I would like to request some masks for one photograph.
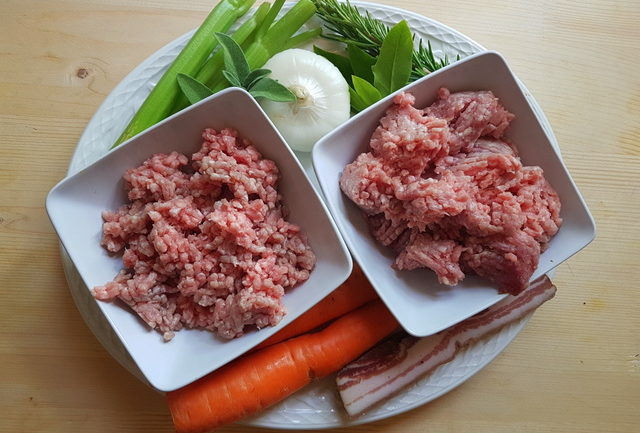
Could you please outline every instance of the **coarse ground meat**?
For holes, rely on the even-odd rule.
[[[163,333],[165,340],[170,340],[183,327],[208,329],[225,338],[234,338],[242,335],[249,326],[260,328],[277,324],[286,312],[282,300],[286,290],[306,280],[315,264],[315,256],[299,227],[286,221],[287,212],[277,191],[279,174],[275,162],[264,158],[248,141],[239,138],[236,131],[206,129],[203,133],[203,147],[190,158],[177,152],[154,155],[140,166],[126,171],[124,178],[130,202],[116,211],[103,211],[104,218],[102,245],[111,253],[123,253],[123,269],[112,282],[93,288],[95,298],[105,301],[120,299],[132,308],[150,327]]]
[[[525,288],[538,263],[539,256],[561,225],[559,197],[544,177],[541,168],[523,166],[515,146],[502,137],[513,117],[490,91],[473,91],[453,93],[444,88],[439,90],[436,102],[424,109],[414,108],[414,96],[406,92],[398,95],[370,139],[370,151],[359,155],[355,161],[345,167],[340,179],[341,190],[365,212],[373,236],[382,244],[395,250],[398,254],[393,266],[401,271],[424,267],[434,270],[442,284],[455,285],[465,277],[464,272],[473,272],[494,282],[501,291],[517,294]]]

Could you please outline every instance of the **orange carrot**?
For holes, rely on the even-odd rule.
[[[340,318],[319,332],[300,336],[271,346],[238,359],[203,378],[178,390],[167,393],[167,399],[177,433],[206,432],[258,412],[284,399],[317,378],[321,378],[336,371],[366,351],[397,328],[398,323],[380,300],[370,303]]]
[[[254,348],[254,350],[260,349],[266,347],[312,330],[365,304],[377,298],[377,294],[359,267],[356,265],[348,279],[330,294],[302,315],[278,332]]]

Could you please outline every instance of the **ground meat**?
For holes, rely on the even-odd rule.
[[[452,173],[446,173],[439,178],[424,178],[410,179],[399,177],[394,179],[394,198],[402,206],[397,206],[391,211],[384,211],[387,218],[394,220],[401,219],[407,221],[407,226],[411,228],[417,228],[422,231],[431,223],[438,221],[445,217],[457,215],[465,210],[466,205],[474,193],[474,185],[470,183],[469,178],[465,176],[457,176]]]
[[[340,186],[343,192],[362,209],[368,213],[377,213],[387,208],[393,197],[392,185],[391,184],[392,176],[386,172],[382,160],[376,157],[371,153],[363,153],[352,163],[346,167],[340,179]]]
[[[173,198],[177,195],[182,195],[186,193],[186,187],[188,183],[188,176],[180,169],[188,163],[187,157],[176,152],[169,154],[156,154],[144,162],[142,166],[127,171],[123,177],[128,187],[128,196],[131,201],[139,200],[145,203],[153,201],[165,200],[169,200]]]
[[[465,269],[469,269],[497,284],[499,289],[512,293],[520,291],[528,285],[529,279],[538,264],[540,245],[534,238],[522,231],[517,231],[509,236],[497,235],[478,238],[471,236],[465,240],[461,261]]]
[[[409,230],[405,221],[387,219],[382,213],[380,214],[368,216],[368,221],[370,230],[375,239],[383,245],[386,246],[391,246],[395,245],[405,232]]]
[[[299,227],[286,221],[286,210],[277,191],[278,170],[274,162],[264,158],[248,141],[238,138],[236,131],[207,129],[203,133],[204,140],[201,149],[190,158],[177,153],[154,155],[139,167],[127,171],[124,177],[130,203],[113,212],[105,210],[102,245],[111,253],[123,252],[123,269],[113,281],[93,289],[95,298],[105,301],[120,299],[136,312],[151,328],[159,330],[168,341],[183,327],[209,329],[225,339],[241,336],[249,326],[262,327],[276,325],[286,313],[282,300],[286,290],[307,279],[315,264],[315,256]]]
[[[449,140],[450,153],[456,153],[462,150],[469,150],[480,136],[490,136],[494,138],[500,138],[514,116],[501,106],[498,99],[489,91],[480,91],[460,92],[452,94],[445,88],[441,88],[438,94],[438,100],[423,111],[428,115],[441,118],[448,122],[451,136]]]
[[[490,91],[451,93],[445,88],[439,90],[437,101],[425,109],[415,109],[413,96],[405,93],[398,95],[372,135],[369,150],[346,167],[340,179],[341,190],[366,212],[371,234],[382,244],[399,252],[393,267],[404,270],[426,267],[435,271],[441,284],[455,285],[464,278],[464,272],[473,272],[494,282],[501,291],[517,294],[525,288],[538,263],[539,256],[561,225],[560,202],[557,194],[545,179],[541,168],[523,166],[515,146],[506,140],[503,135],[513,117]]]
[[[380,127],[376,129],[370,141],[370,145],[373,155],[385,162],[385,167],[398,171],[402,171],[403,175],[413,175],[418,176],[423,172],[430,161],[438,159],[448,154],[448,140],[449,129],[445,120],[440,118],[425,115],[423,111],[412,107],[415,100],[413,95],[405,93],[396,98],[396,103],[391,107],[380,121]]]
[[[446,239],[442,240],[437,240],[428,234],[424,233],[420,233],[413,238],[403,249],[394,262],[394,267],[400,270],[409,270],[418,268],[427,267],[435,271],[438,277],[440,283],[450,285],[455,284],[464,277],[464,275],[458,263],[463,250],[462,246],[451,240]]]

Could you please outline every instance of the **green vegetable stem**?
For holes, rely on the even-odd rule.
[[[211,36],[214,32],[227,32],[236,20],[244,15],[250,8],[256,0],[222,0],[214,8],[155,86],[112,147],[116,146],[139,133],[170,115],[180,94],[180,89],[177,79],[179,73],[195,75],[217,44],[217,40]]]

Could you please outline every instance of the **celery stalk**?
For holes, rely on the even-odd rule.
[[[275,0],[272,5],[269,11],[264,20],[259,27],[256,33],[256,38],[260,38],[264,36],[275,20],[278,14],[282,8],[284,4],[285,0]]]
[[[316,8],[311,0],[299,0],[288,12],[267,29],[265,25],[267,21],[266,17],[261,27],[256,33],[256,38],[245,50],[245,54],[250,68],[255,69],[259,68],[265,64],[268,59],[277,53],[286,49],[289,41],[296,32],[315,14]],[[218,77],[208,83],[210,88],[215,92],[223,89],[229,85],[224,77]],[[267,31],[260,31],[265,28]]]
[[[321,28],[315,28],[308,31],[303,32],[292,37],[288,39],[282,50],[282,51],[293,48],[297,47],[319,36],[323,33]]]
[[[215,32],[227,32],[233,23],[247,12],[256,0],[221,0],[210,13],[152,90],[113,146],[115,147],[170,115],[177,99],[181,93],[176,77],[179,72],[194,76],[203,63],[211,53],[218,43],[216,38],[212,36]]]
[[[275,54],[283,49],[289,39],[306,21],[312,17],[316,10],[312,0],[300,0],[281,18],[273,24],[263,36],[258,38],[245,52],[250,68],[257,68],[263,66],[266,61]]]

